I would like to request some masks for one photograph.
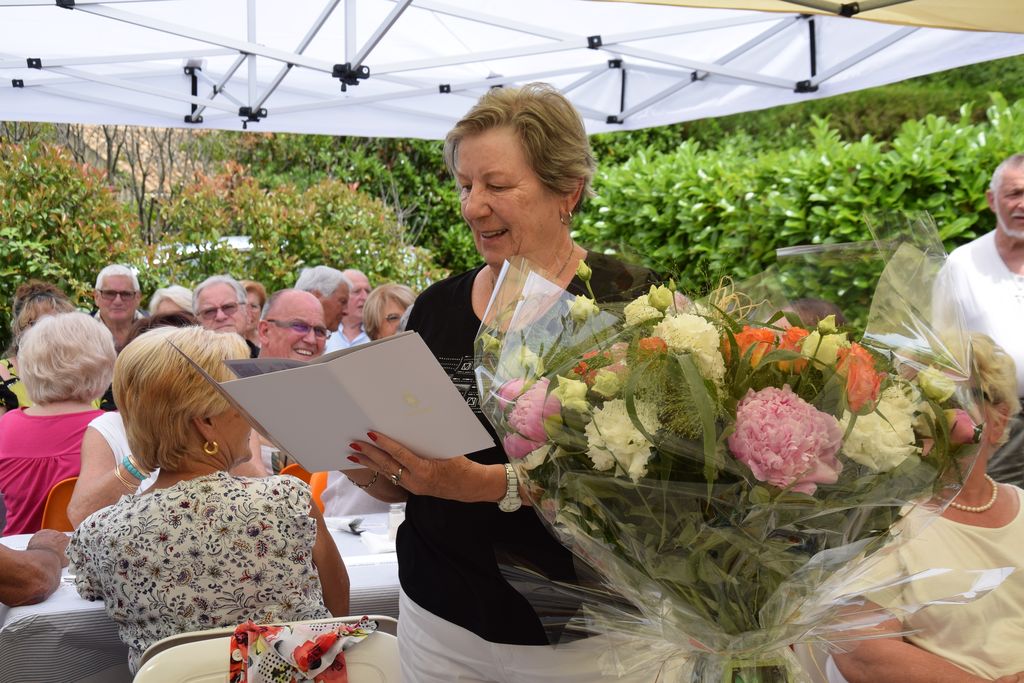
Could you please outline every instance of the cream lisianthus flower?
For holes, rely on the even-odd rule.
[[[930,366],[920,371],[917,376],[917,381],[923,394],[928,397],[940,403],[950,398],[953,394],[956,388],[954,382],[941,372]]]
[[[907,384],[895,384],[883,390],[875,411],[858,417],[842,446],[842,452],[851,459],[877,472],[886,472],[898,466],[908,457],[918,453],[920,449],[915,444],[916,438],[913,425],[920,401],[916,389]],[[847,410],[840,424],[843,434],[847,432],[852,415]]]
[[[626,327],[633,327],[649,320],[663,318],[663,313],[651,305],[647,295],[643,295],[626,305],[624,309],[625,321]]]
[[[496,372],[497,376],[503,380],[508,380],[520,378],[529,380],[539,377],[543,372],[543,360],[535,353],[523,344],[501,356]]]
[[[629,416],[624,399],[616,399],[607,402],[595,411],[592,421],[584,428],[589,443],[588,454],[596,469],[602,471],[614,469],[616,473],[625,473],[635,482],[646,475],[648,462],[652,454],[652,444],[634,425]],[[655,432],[660,426],[655,406],[638,399],[635,405],[638,418],[649,434]]]
[[[815,330],[805,337],[801,350],[803,357],[813,358],[829,367],[835,366],[839,349],[850,346],[846,333],[820,335],[819,331]]]
[[[664,313],[673,303],[673,294],[671,290],[664,286],[657,286],[651,285],[648,295],[648,301],[651,306]]]
[[[601,369],[595,374],[593,385],[591,389],[594,393],[605,399],[610,399],[617,395],[622,387],[622,381],[618,373],[605,369]]]
[[[582,323],[599,313],[599,309],[593,300],[585,296],[577,295],[575,299],[569,306],[569,312],[571,317],[575,320]]]
[[[705,318],[685,313],[668,316],[656,326],[651,334],[664,340],[671,351],[675,353],[688,353],[693,356],[702,376],[718,384],[725,378],[725,363],[720,351],[721,332]]]
[[[585,382],[568,378],[562,376],[558,376],[558,386],[550,393],[559,400],[563,408],[567,408],[584,413],[589,412],[591,406],[586,399],[588,387]]]

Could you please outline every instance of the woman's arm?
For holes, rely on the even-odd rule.
[[[325,523],[321,512],[316,504],[312,502],[310,516],[316,521],[316,539],[313,549],[313,558],[320,580],[325,605],[332,615],[337,617],[349,615],[350,591],[350,582],[344,562]]]
[[[836,665],[849,683],[990,683],[990,679],[970,674],[942,657],[922,649],[904,640],[899,634],[903,630],[900,622],[894,618],[873,629],[873,633],[886,632],[894,634],[890,637],[872,638],[854,643],[851,652],[833,655]],[[996,679],[1000,683],[1007,683],[1019,680],[1017,673]]]
[[[118,478],[114,470],[121,465],[115,461],[115,455],[106,440],[94,427],[88,427],[84,433],[81,449],[81,469],[71,498],[68,504],[67,513],[72,524],[76,529],[85,518],[97,510],[115,503],[122,495],[134,493],[140,482],[127,472],[121,471],[127,482],[135,484],[136,488],[128,489]]]
[[[372,432],[368,434],[370,441],[359,441],[349,445],[356,452],[349,456],[351,460],[380,473],[377,481],[370,491],[383,483],[386,487],[399,488],[412,493],[463,502],[498,502],[506,495],[507,484],[504,464],[488,465],[477,463],[461,455],[447,459],[431,459],[420,457],[400,443],[380,433]],[[391,476],[399,476],[399,485],[395,487],[391,480]],[[382,500],[386,500],[382,495],[372,494]],[[367,481],[373,474],[366,474]]]

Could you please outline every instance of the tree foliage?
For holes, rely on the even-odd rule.
[[[10,302],[17,287],[27,279],[38,278],[58,284],[74,299],[84,301],[92,290],[96,274],[102,266],[115,261],[138,261],[142,254],[142,246],[131,212],[118,199],[105,174],[90,166],[76,163],[64,149],[36,141],[20,145],[0,143],[0,263],[0,340],[5,348],[10,324]]]

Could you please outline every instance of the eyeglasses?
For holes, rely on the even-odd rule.
[[[127,291],[100,289],[102,290],[97,290],[101,298],[105,301],[113,301],[118,298],[125,300],[132,300],[140,293],[133,291]]]
[[[312,325],[297,320],[287,321],[282,321],[274,319],[265,319],[265,321],[273,324],[280,328],[289,328],[296,333],[304,336],[312,330],[314,334],[317,338],[327,339],[331,336],[331,332],[325,327]]]
[[[230,317],[234,315],[238,311],[239,307],[239,303],[230,303],[221,306],[204,309],[198,312],[199,317],[204,320],[209,321],[215,320],[219,311],[223,312],[225,316]]]

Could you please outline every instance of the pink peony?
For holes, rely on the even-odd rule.
[[[782,488],[788,487],[801,493],[814,494],[818,483],[835,483],[843,467],[835,456],[841,446],[842,432],[835,417],[819,411],[798,396],[787,385],[782,388],[769,387],[757,392],[750,390],[737,407],[735,430],[728,438],[728,445],[735,457],[749,467],[758,480]]]
[[[523,392],[526,380],[519,378],[505,382],[496,393],[499,404],[505,409],[510,408]]]
[[[538,381],[518,397],[508,416],[508,423],[516,432],[507,435],[502,442],[510,458],[521,458],[545,443],[547,439],[545,420],[554,415],[559,415],[561,407],[557,398],[548,394],[549,381],[545,378]]]
[[[962,409],[946,410],[946,416],[950,426],[950,441],[954,444],[967,444],[979,442],[979,434],[974,422],[968,413]]]

